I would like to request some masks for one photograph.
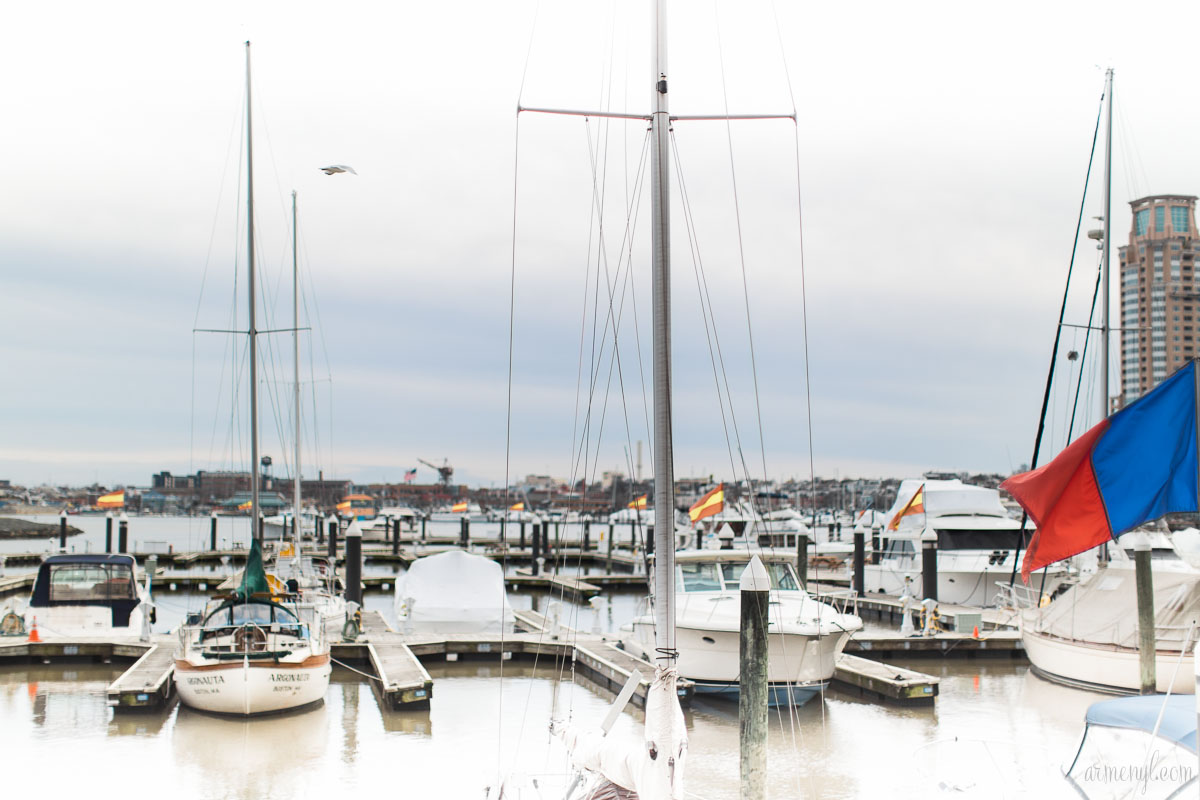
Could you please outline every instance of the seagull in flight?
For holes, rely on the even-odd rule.
[[[352,167],[345,165],[332,165],[320,168],[326,175],[332,175],[340,173],[348,173],[356,175],[358,174]]]

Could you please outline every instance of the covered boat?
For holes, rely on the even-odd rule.
[[[480,555],[455,550],[418,559],[395,582],[395,605],[397,618],[404,629],[418,632],[467,633],[512,632],[514,620],[512,609],[507,599],[503,571],[499,564]]]
[[[1086,712],[1084,733],[1074,759],[1064,770],[1067,780],[1087,799],[1136,797],[1157,800],[1197,796],[1197,710],[1193,696],[1150,695],[1115,699],[1094,703]]]

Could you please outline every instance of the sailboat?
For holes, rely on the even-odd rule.
[[[1196,453],[1200,445],[1195,439],[1200,396],[1200,362],[1189,362],[1145,395],[1109,416],[1109,348],[1111,175],[1113,71],[1109,69],[1105,81],[1107,116],[1101,272],[1101,423],[1078,438],[1051,463],[1035,471],[1011,477],[1003,484],[1039,523],[1039,535],[1060,528],[1086,540],[1078,546],[1055,540],[1048,544],[1053,559],[1063,559],[1098,544],[1102,553],[1096,571],[1080,579],[1049,604],[1035,603],[1020,612],[1022,644],[1037,674],[1057,682],[1115,693],[1145,691],[1193,692],[1193,647],[1200,633],[1200,572],[1183,559],[1151,560],[1150,544],[1140,530],[1125,535],[1142,539],[1144,570],[1137,570],[1124,551],[1122,542],[1087,538],[1095,528],[1116,537],[1171,511],[1196,511],[1200,498],[1187,496],[1197,486]],[[1105,456],[1103,473],[1096,465],[1094,447],[1120,448],[1120,442],[1128,445],[1116,457]],[[1154,631],[1141,629],[1141,613],[1153,609]],[[1086,504],[1099,504],[1101,512],[1088,518]],[[1068,468],[1072,473],[1069,480],[1061,480]],[[1076,488],[1090,481],[1083,494]],[[1131,503],[1138,513],[1126,510]]]
[[[298,586],[283,586],[268,579],[263,563],[261,539],[255,532],[240,586],[231,594],[214,598],[202,614],[192,615],[180,629],[175,658],[174,683],[183,703],[200,711],[245,715],[291,710],[323,700],[331,672],[330,645],[313,605],[299,604]],[[250,43],[246,42],[246,113],[249,348],[251,471],[251,519],[259,519],[259,503],[256,311],[253,197],[253,162],[250,67]]]

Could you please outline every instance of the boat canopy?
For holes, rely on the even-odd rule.
[[[40,565],[29,605],[35,608],[71,606],[97,606],[111,608],[112,624],[117,627],[128,627],[131,612],[140,604],[135,575],[136,562],[132,556],[119,554],[93,554],[50,556]]]
[[[1126,697],[1098,702],[1089,707],[1085,718],[1086,724],[1137,730],[1152,734],[1158,724],[1157,736],[1196,752],[1197,746],[1197,718],[1195,697],[1191,695],[1150,695]],[[1162,717],[1160,726],[1158,722],[1160,713]]]

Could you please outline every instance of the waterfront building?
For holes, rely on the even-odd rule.
[[[1153,388],[1188,360],[1200,354],[1200,273],[1195,270],[1195,254],[1200,251],[1200,238],[1196,234],[1195,211],[1196,195],[1152,195],[1131,202],[1133,220],[1128,245],[1119,248],[1121,313],[1119,321],[1121,352],[1121,386],[1120,405],[1128,404]]]

